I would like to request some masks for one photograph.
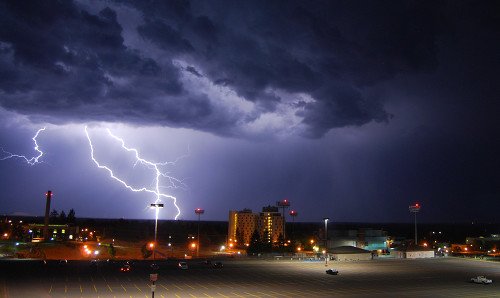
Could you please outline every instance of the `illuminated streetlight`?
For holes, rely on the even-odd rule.
[[[200,239],[200,229],[199,231],[200,219],[201,215],[204,214],[204,209],[198,208],[196,209],[195,210],[195,214],[199,215],[198,216],[198,234],[197,239],[198,245],[196,246],[197,248],[197,257],[199,257],[199,253]]]
[[[275,202],[277,203],[275,204],[279,207],[277,208],[282,208],[283,224],[283,238],[285,241],[286,237],[286,226],[285,213],[285,209],[289,207],[290,207],[290,201],[286,200],[288,199],[284,199],[280,201]]]
[[[298,214],[298,212],[294,210],[291,210],[289,213],[289,214],[292,218],[292,240],[294,240],[294,219]]]
[[[155,245],[157,241],[157,225],[159,210],[159,208],[163,208],[164,206],[164,204],[158,203],[154,203],[150,204],[151,209],[152,208],[155,208],[155,230],[154,241]],[[155,259],[155,255],[156,247],[157,246],[153,245],[153,262]]]
[[[415,239],[415,245],[417,245],[418,244],[417,239],[417,220],[416,216],[419,211],[421,207],[418,202],[414,205],[410,205],[409,207],[409,211],[412,213],[414,213],[414,219]]]
[[[324,254],[328,249],[328,239],[327,226],[329,219],[330,218],[323,218],[325,225],[325,249]],[[328,264],[328,259],[326,254],[325,256],[325,266],[329,265]]]

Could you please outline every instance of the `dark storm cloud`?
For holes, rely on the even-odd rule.
[[[372,121],[389,121],[391,116],[384,108],[385,98],[370,91],[373,87],[397,76],[434,72],[438,66],[439,43],[444,30],[450,30],[446,13],[450,8],[440,2],[410,1],[318,1],[312,2],[292,1],[116,1],[109,4],[128,7],[141,12],[143,21],[134,28],[145,43],[141,49],[130,48],[124,41],[124,31],[113,8],[106,8],[94,14],[85,10],[83,6],[67,1],[48,1],[31,3],[3,1],[0,14],[0,103],[4,108],[23,114],[41,117],[51,122],[98,120],[194,128],[224,135],[259,118],[259,113],[273,113],[283,99],[272,90],[283,90],[289,94],[302,93],[311,95],[315,100],[294,107],[304,107],[296,112],[303,120],[309,136],[320,137],[333,128],[363,125]],[[215,103],[219,99],[205,92],[194,93],[181,82],[182,70],[199,78],[206,77],[215,85],[231,88],[246,100],[256,104],[256,114],[236,116]],[[174,62],[179,58],[191,65],[180,67]],[[151,45],[160,52],[151,54]]]

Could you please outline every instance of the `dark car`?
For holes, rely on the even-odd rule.
[[[178,267],[183,270],[187,270],[188,268],[188,266],[186,262],[181,261],[181,262],[178,263]]]
[[[214,262],[213,264],[213,268],[223,268],[223,264],[220,262]]]
[[[130,272],[131,270],[131,266],[128,264],[126,264],[124,265],[120,268],[121,273],[122,272]]]
[[[334,269],[328,269],[327,271],[326,269],[326,273],[332,275],[338,275],[338,270]]]

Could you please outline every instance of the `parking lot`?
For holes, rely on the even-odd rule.
[[[188,260],[188,270],[182,270],[177,267],[177,261],[159,261],[158,278],[156,282],[155,297],[302,297],[365,296],[418,297],[428,296],[437,297],[499,297],[500,290],[495,282],[500,280],[500,264],[486,261],[450,258],[445,259],[399,260],[391,259],[356,262],[332,262],[328,267],[322,262],[234,259],[222,260],[224,268],[214,268],[198,260]],[[88,262],[76,261],[66,263],[52,262],[45,264],[39,261],[0,261],[2,268],[0,290],[2,297],[151,297],[149,275],[152,271],[149,262],[138,261],[132,264],[130,272],[120,272],[121,263],[100,262],[92,265]],[[477,275],[485,275],[495,281],[492,285],[473,284],[469,282],[470,278]],[[339,275],[327,275],[324,268],[334,268],[339,271]]]

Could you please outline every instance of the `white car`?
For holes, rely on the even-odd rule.
[[[484,276],[479,276],[471,278],[471,282],[485,284],[491,284],[492,282],[492,280],[490,279],[488,279]]]

